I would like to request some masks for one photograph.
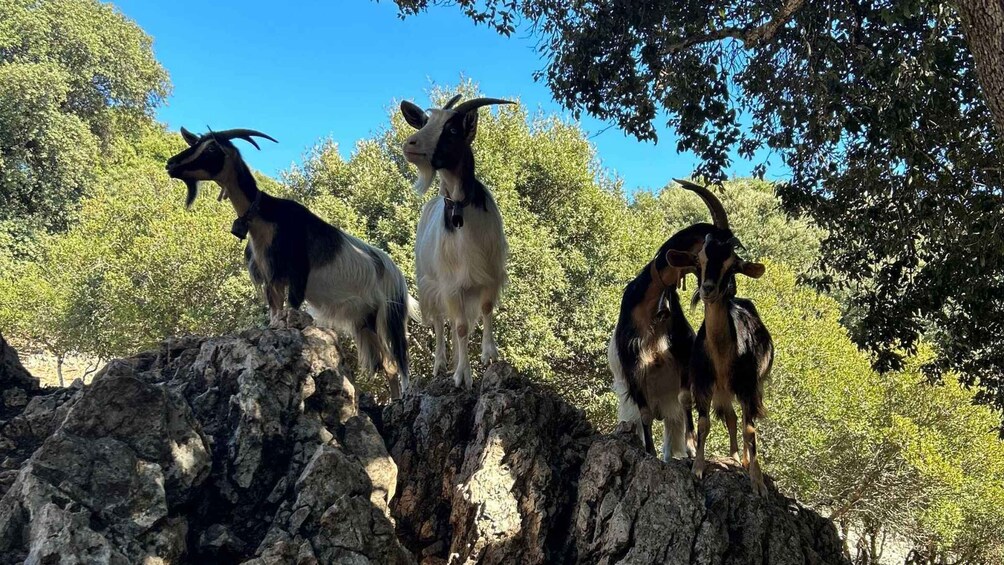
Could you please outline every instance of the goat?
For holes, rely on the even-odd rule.
[[[676,233],[663,244],[656,255],[624,289],[618,320],[608,345],[607,358],[613,377],[612,387],[618,398],[618,420],[634,424],[647,451],[655,453],[651,427],[654,418],[664,422],[663,459],[667,461],[672,457],[683,457],[694,452],[693,425],[689,376],[689,366],[695,334],[683,312],[676,289],[683,283],[687,273],[697,272],[691,265],[678,268],[669,263],[670,251],[698,253],[707,235],[727,229],[727,220],[723,210],[706,200],[715,224],[698,223]]]
[[[726,219],[721,229],[706,235],[699,252],[670,250],[668,262],[680,269],[697,269],[700,286],[693,302],[704,301],[704,320],[698,332],[690,362],[690,377],[694,401],[698,412],[697,446],[693,472],[698,478],[702,477],[705,466],[705,444],[710,429],[709,410],[714,408],[719,419],[723,420],[729,434],[731,456],[748,469],[754,491],[763,497],[767,493],[757,456],[755,421],[766,415],[763,403],[763,385],[771,370],[774,354],[772,338],[751,301],[736,297],[736,274],[756,279],[763,275],[765,268],[763,264],[746,261],[735,252],[741,245],[728,227]],[[723,208],[714,195],[704,187],[689,182],[677,181],[698,194],[725,217]],[[739,401],[743,414],[743,456],[739,459],[737,437],[737,420],[733,405],[735,398]]]
[[[472,99],[453,107],[460,98],[457,94],[442,109],[431,109],[426,113],[409,101],[401,102],[401,111],[407,123],[417,130],[406,141],[403,151],[406,160],[417,166],[420,173],[414,187],[419,194],[425,194],[438,172],[440,176],[439,195],[424,205],[419,221],[416,242],[416,274],[420,306],[425,322],[433,326],[436,338],[434,371],[437,375],[446,362],[445,322],[449,320],[454,330],[454,385],[473,386],[468,349],[469,337],[479,314],[484,323],[481,359],[483,365],[498,359],[498,350],[494,335],[493,315],[506,279],[507,244],[500,212],[492,194],[476,177],[472,146],[477,130],[479,108],[488,105],[514,103],[509,101],[489,98]]]
[[[189,147],[170,158],[165,168],[170,177],[185,181],[188,190],[186,208],[194,202],[199,181],[215,181],[221,188],[220,197],[230,201],[238,217],[231,232],[240,239],[250,236],[245,255],[252,282],[264,291],[269,310],[271,327],[284,327],[284,305],[287,298],[291,307],[297,310],[305,301],[310,312],[319,322],[333,325],[351,332],[357,345],[361,372],[372,374],[380,361],[388,377],[392,398],[398,399],[408,389],[407,316],[418,316],[411,307],[404,276],[387,254],[325,222],[297,202],[272,196],[259,189],[253,175],[231,140],[242,139],[259,148],[253,137],[275,139],[254,130],[237,129],[197,135],[181,127],[181,133]]]

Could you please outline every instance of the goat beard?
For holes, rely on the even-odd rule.
[[[187,190],[186,200],[185,205],[186,209],[191,207],[194,202],[198,193],[198,182],[193,180],[184,180]]]
[[[420,195],[424,195],[430,187],[435,179],[436,175],[435,167],[428,163],[421,164],[416,164],[419,174],[413,186],[414,190]]]

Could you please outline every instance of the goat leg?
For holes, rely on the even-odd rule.
[[[710,425],[709,412],[707,407],[698,407],[698,430],[696,456],[692,468],[693,473],[697,479],[702,479],[705,468],[705,450],[707,437],[710,430]]]
[[[287,326],[287,321],[283,315],[284,311],[285,295],[285,285],[277,283],[273,283],[266,286],[266,296],[268,304],[270,317],[270,322],[269,327],[273,329],[285,329]]]
[[[466,386],[468,390],[472,388],[472,371],[469,356],[469,334],[468,327],[465,321],[458,321],[456,324],[454,357],[456,361],[456,369],[454,375],[454,383],[456,387]]]
[[[497,346],[494,338],[493,327],[494,293],[488,292],[484,292],[482,295],[481,311],[484,324],[483,328],[481,362],[484,365],[497,361],[499,357]]]
[[[759,496],[766,497],[768,493],[764,481],[763,475],[757,459],[756,436],[755,422],[744,414],[744,445],[749,457],[749,474],[754,492]]]
[[[433,374],[438,375],[442,369],[446,368],[447,363],[446,352],[445,327],[445,321],[441,318],[435,318],[432,322],[435,334],[435,340],[434,367]]]
[[[737,431],[737,416],[733,407],[730,405],[722,409],[722,414],[725,425],[729,435],[730,447],[730,456],[738,463],[742,463],[738,450]],[[742,466],[746,466],[744,462]]]

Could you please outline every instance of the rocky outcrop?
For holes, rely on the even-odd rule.
[[[747,475],[740,468],[720,462],[713,463],[703,481],[695,481],[685,460],[666,464],[644,453],[633,434],[596,436],[582,414],[545,389],[515,374],[504,362],[487,370],[478,395],[453,390],[452,385],[437,381],[420,393],[386,408],[383,415],[384,435],[390,452],[400,467],[399,496],[391,505],[401,541],[425,563],[606,563],[741,564],[848,564],[834,525],[779,493],[771,486],[767,499],[754,495]]]
[[[632,435],[596,435],[580,411],[502,362],[488,369],[473,391],[456,390],[446,377],[425,381],[402,400],[383,407],[358,396],[347,376],[336,338],[330,331],[310,327],[286,330],[254,330],[231,336],[168,340],[156,350],[108,364],[87,387],[34,392],[19,411],[0,422],[0,457],[9,473],[0,508],[0,563],[429,563],[514,563],[847,564],[833,524],[771,489],[768,498],[756,497],[743,470],[714,464],[703,481],[694,481],[686,461],[663,463],[641,451]]]
[[[35,419],[19,426],[29,429],[11,444],[44,436],[0,502],[0,562],[59,563],[292,563],[406,563],[412,560],[396,538],[388,506],[397,482],[397,470],[373,424],[357,407],[355,390],[340,365],[341,355],[332,332],[309,327],[305,330],[255,331],[212,339],[188,338],[165,342],[158,350],[109,364],[95,377],[92,386],[35,397],[39,409],[26,408],[19,417]],[[44,406],[50,407],[51,418],[39,422]]]
[[[419,556],[432,562],[452,557],[460,562],[501,563],[552,563],[568,561],[574,556],[574,543],[570,525],[576,498],[577,478],[593,434],[583,415],[555,395],[515,374],[509,364],[501,363],[489,368],[480,384],[480,395],[454,390],[445,378],[423,391],[385,409],[383,418],[384,432],[389,451],[399,465],[399,497],[391,503],[403,543]]]
[[[68,389],[44,391],[39,387],[39,380],[28,373],[19,361],[16,351],[0,336],[0,496],[3,496],[16,479],[18,471],[26,459],[52,434],[66,412],[64,405],[79,392],[80,385]]]
[[[674,563],[702,565],[812,564],[847,563],[842,544],[832,523],[771,489],[766,499],[753,494],[748,476],[732,463],[714,462],[701,483],[694,480],[688,462],[676,461],[665,464],[647,455],[621,438],[607,437],[592,443],[580,476],[574,528],[579,561],[589,563],[632,563],[643,564]]]

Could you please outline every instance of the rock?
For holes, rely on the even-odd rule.
[[[357,409],[355,390],[343,370],[335,334],[309,326],[301,330],[257,330],[215,338],[188,337],[166,341],[154,350],[111,362],[96,375],[92,385],[57,390],[31,397],[16,417],[4,423],[0,440],[0,459],[11,472],[0,476],[9,486],[0,502],[0,562],[139,563],[343,562],[410,563],[411,556],[397,540],[388,504],[397,483],[396,469],[373,423]]]
[[[0,422],[0,496],[6,493],[17,477],[16,472],[32,453],[39,448],[44,440],[53,434],[56,428],[66,415],[72,400],[77,397],[76,392],[63,389],[40,389],[38,380],[30,375],[22,366],[15,351],[0,335]]]
[[[0,334],[0,390],[7,391],[14,388],[20,389],[26,393],[31,393],[39,390],[39,380],[31,375],[21,364],[16,351]],[[3,405],[0,405],[0,419],[6,419]]]
[[[766,499],[753,494],[744,470],[714,462],[702,481],[694,480],[687,461],[662,462],[640,450],[635,434],[599,436],[591,429],[582,412],[503,362],[488,368],[476,391],[457,390],[447,377],[416,386],[404,399],[383,407],[356,393],[333,332],[306,326],[310,319],[288,314],[289,330],[255,330],[214,338],[186,337],[164,341],[158,348],[107,364],[89,385],[42,391],[18,374],[0,397],[9,411],[0,428],[0,563],[64,563],[379,564],[514,563],[849,564],[833,524],[778,493],[771,483]]]
[[[399,499],[393,506],[402,540],[414,552],[425,557],[484,563],[545,563],[569,561],[575,553],[570,530],[579,470],[593,433],[582,412],[518,374],[506,363],[497,363],[486,372],[479,397],[438,383],[421,395],[409,397],[400,405],[391,405],[383,416],[388,445],[400,469]]]
[[[399,468],[398,498],[391,504],[402,543],[427,563],[665,563],[696,564],[850,564],[833,524],[777,492],[772,485],[766,500],[752,493],[748,476],[739,468],[714,463],[703,481],[693,479],[688,461],[663,462],[643,452],[634,434],[595,436],[581,413],[544,389],[519,376],[504,362],[487,370],[478,396],[454,388],[446,379],[434,381],[424,390],[384,409],[382,431]]]
[[[843,545],[833,524],[778,493],[772,487],[766,500],[753,493],[748,478],[741,469],[731,465],[713,464],[702,482],[693,478],[688,461],[673,461],[667,464],[645,454],[641,449],[618,438],[599,439],[591,445],[580,479],[575,525],[579,561],[586,563],[628,562],[632,563],[747,564],[849,564],[843,552]]]

